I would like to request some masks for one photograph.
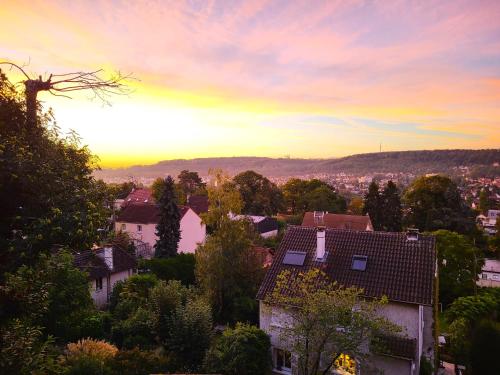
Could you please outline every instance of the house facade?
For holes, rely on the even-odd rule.
[[[115,284],[119,281],[125,280],[134,274],[137,266],[136,259],[125,251],[116,247],[105,247],[97,249],[89,250],[75,255],[75,265],[82,270],[89,274],[89,282],[91,295],[97,308],[103,308],[109,302],[109,298]]]
[[[477,282],[477,285],[484,287],[500,287],[500,261],[495,259],[484,259],[484,265],[482,268],[481,273]]]
[[[156,234],[156,226],[159,222],[160,212],[157,205],[148,203],[135,203],[126,205],[118,215],[115,222],[115,231],[120,231],[128,233],[131,238],[141,243],[147,244],[152,251],[158,238]],[[202,220],[190,207],[184,206],[179,207],[181,217],[180,224],[181,237],[179,242],[178,249],[178,253],[194,253],[198,245],[205,241],[206,233],[206,227]]]
[[[297,374],[296,356],[288,350],[289,346],[281,341],[280,331],[285,323],[290,319],[281,307],[270,304],[266,298],[274,289],[277,277],[283,270],[289,270],[293,273],[304,272],[314,268],[320,268],[332,281],[347,287],[354,286],[363,289],[363,293],[366,298],[387,296],[389,303],[381,307],[378,313],[403,328],[403,334],[386,338],[387,350],[383,353],[372,353],[369,364],[388,375],[419,374],[421,355],[432,361],[434,357],[433,313],[434,295],[434,282],[436,274],[436,259],[434,237],[402,233],[392,233],[301,227],[291,227],[285,235],[259,290],[257,297],[260,305],[260,328],[269,334],[271,340],[274,372],[278,374]],[[332,369],[332,373],[343,374],[363,374],[371,372],[344,353],[340,360],[344,368]]]
[[[356,215],[336,214],[320,211],[314,211],[312,212],[306,212],[303,217],[302,226],[311,227],[323,226],[332,229],[342,229],[364,231],[374,231],[369,215]]]

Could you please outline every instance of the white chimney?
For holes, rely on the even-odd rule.
[[[325,230],[322,228],[318,228],[317,233],[317,240],[316,255],[316,259],[320,260],[324,260],[323,259],[325,255]]]
[[[113,270],[113,248],[111,247],[104,247],[104,261],[110,270]]]

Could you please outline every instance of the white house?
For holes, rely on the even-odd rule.
[[[279,227],[276,219],[271,217],[266,216],[250,215],[230,215],[231,220],[245,220],[245,219],[250,221],[254,224],[255,230],[259,233],[261,237],[266,238],[275,237],[277,236]]]
[[[477,282],[478,285],[482,287],[500,287],[500,261],[495,259],[485,259],[484,264],[482,268],[481,273]]]
[[[423,236],[416,233],[393,233],[295,226],[287,231],[257,294],[260,306],[260,328],[270,335],[274,368],[275,374],[297,374],[296,356],[290,352],[289,346],[280,340],[280,329],[290,321],[283,309],[268,302],[267,297],[274,289],[277,277],[283,270],[289,270],[293,273],[306,272],[313,268],[320,268],[332,281],[344,286],[355,286],[363,289],[365,298],[387,296],[389,303],[383,306],[379,313],[403,328],[404,335],[385,337],[387,349],[382,353],[373,354],[370,360],[372,365],[387,375],[419,374],[421,355],[432,361],[434,357],[434,338],[432,330],[434,319],[433,309],[434,299],[434,282],[436,274],[436,262],[435,241],[432,236]],[[363,374],[371,373],[353,358],[349,358],[347,353],[342,353],[341,360],[343,368],[332,369],[333,374]],[[367,350],[371,346],[367,343]]]
[[[156,235],[156,226],[159,222],[160,212],[157,205],[149,203],[131,203],[124,207],[118,215],[115,222],[115,231],[127,232],[132,239],[142,242],[148,245],[153,249],[158,237]],[[194,253],[198,245],[205,241],[206,233],[206,227],[202,220],[190,207],[184,206],[179,207],[181,216],[180,225],[181,237],[178,248],[178,253]]]
[[[110,295],[116,282],[125,280],[135,273],[136,265],[136,259],[125,251],[116,247],[104,247],[79,253],[75,255],[75,265],[82,270],[88,272],[90,281],[90,288],[92,297],[97,307],[103,307],[108,303]]]

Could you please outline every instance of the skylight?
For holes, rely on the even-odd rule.
[[[288,265],[302,266],[304,263],[306,252],[288,250],[285,255],[284,259],[283,260],[283,264]]]
[[[363,271],[367,270],[366,269],[367,260],[367,256],[355,255],[354,254],[352,261],[352,270]]]

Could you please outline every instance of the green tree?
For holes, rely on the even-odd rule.
[[[327,211],[333,213],[345,213],[347,206],[345,199],[338,194],[331,188],[328,185],[324,184],[306,193],[305,199],[307,203],[307,211]]]
[[[303,204],[303,197],[306,190],[307,183],[303,180],[296,178],[292,178],[285,183],[282,188],[284,200],[286,206],[290,213],[295,214],[301,213],[304,209]]]
[[[214,311],[216,321],[221,322],[239,320],[235,313],[235,303],[242,303],[241,298],[248,297],[253,304],[252,309],[256,311],[257,306],[254,297],[263,275],[263,269],[255,252],[252,247],[251,236],[244,221],[233,221],[226,218],[214,233],[208,237],[205,243],[199,247],[196,253],[196,265],[195,272],[197,282],[207,297]]]
[[[236,214],[240,214],[243,205],[241,196],[235,185],[224,171],[218,169],[209,171],[210,179],[210,183],[207,188],[209,201],[209,209],[207,213],[202,214],[203,221],[209,226],[212,231],[217,230],[228,218],[228,213]]]
[[[88,319],[95,316],[96,312],[89,291],[87,274],[82,272],[73,265],[73,258],[68,252],[63,252],[50,256],[42,256],[37,264],[33,267],[23,266],[19,268],[15,274],[7,274],[5,285],[0,288],[2,318],[6,320],[19,317],[34,325],[44,327],[44,333],[49,334],[64,342],[79,338],[85,325],[89,323]]]
[[[276,331],[282,341],[297,357],[297,363],[300,373],[305,375],[328,374],[335,365],[336,361],[342,354],[346,354],[356,359],[359,363],[368,365],[366,361],[370,354],[366,349],[366,343],[377,342],[381,335],[394,334],[401,329],[376,313],[381,306],[388,301],[385,297],[379,300],[369,300],[362,298],[362,290],[353,287],[345,288],[331,282],[325,273],[317,269],[312,269],[307,272],[298,274],[288,271],[283,271],[278,277],[275,289],[266,299],[267,304],[274,309],[280,308],[284,314],[281,323],[282,327]]]
[[[364,198],[363,214],[368,214],[372,223],[374,230],[378,231],[382,230],[382,219],[383,215],[382,210],[382,198],[379,189],[379,185],[375,182],[371,182],[367,193]]]
[[[364,203],[362,198],[357,196],[353,196],[348,206],[347,210],[350,214],[357,215],[362,215],[363,211]]]
[[[207,354],[205,361],[205,370],[212,373],[221,373],[225,375],[266,375],[271,373],[272,364],[271,357],[271,345],[269,337],[265,332],[254,326],[246,324],[238,323],[234,329],[229,328],[225,330],[221,338],[215,340]]]
[[[103,185],[96,182],[91,173],[96,169],[95,159],[86,147],[80,147],[78,137],[74,134],[64,138],[60,136],[51,112],[45,113],[39,112],[36,126],[27,126],[24,99],[0,71],[0,155],[0,206],[2,210],[0,217],[0,275],[7,271],[12,271],[22,264],[34,264],[39,253],[43,252],[47,253],[54,245],[67,247],[75,251],[88,249],[99,240],[99,229],[106,228],[109,212],[105,207],[108,192],[103,190]]]
[[[464,236],[457,233],[444,230],[440,230],[433,233],[436,239],[436,244],[439,272],[439,300],[446,306],[459,297],[466,296],[472,294],[476,287],[477,276],[481,269],[484,262],[480,257],[478,249]]]
[[[178,184],[181,190],[185,196],[196,194],[205,194],[205,184],[200,177],[197,172],[185,170],[182,170],[178,176]]]
[[[498,360],[498,348],[500,348],[500,323],[489,320],[481,322],[475,330],[472,336],[471,343],[470,363],[471,365],[471,374],[475,375],[486,374],[496,374],[500,373],[500,363]]]
[[[381,226],[383,231],[394,232],[400,232],[402,229],[402,209],[400,196],[399,191],[396,185],[391,181],[389,181],[382,192],[380,196],[381,205],[380,220]]]
[[[464,234],[469,233],[475,228],[474,212],[465,203],[461,196],[456,184],[449,178],[444,176],[437,175],[428,177],[420,177],[413,182],[406,191],[403,197],[403,200],[408,212],[405,219],[408,226],[413,226],[423,231],[432,231],[440,229],[444,229],[453,231]]]
[[[265,177],[253,171],[249,170],[236,175],[233,180],[236,185],[236,187],[240,193],[243,201],[243,213],[255,215],[275,215],[283,206],[283,197],[281,192],[275,184]]]
[[[194,285],[195,281],[195,258],[194,254],[185,254],[181,253],[174,257],[170,258],[155,258],[148,260],[141,260],[139,263],[139,268],[152,273],[158,277],[158,279],[167,281],[172,280],[179,280],[185,285]]]
[[[174,188],[174,181],[169,175],[165,180],[162,193],[159,201],[160,215],[160,219],[156,227],[156,233],[158,239],[155,245],[155,257],[162,258],[171,257],[176,255],[180,238],[180,218],[181,220],[179,209],[176,203]]]
[[[487,189],[483,188],[480,193],[479,198],[479,209],[482,213],[486,213],[491,207],[490,196],[489,192]]]

